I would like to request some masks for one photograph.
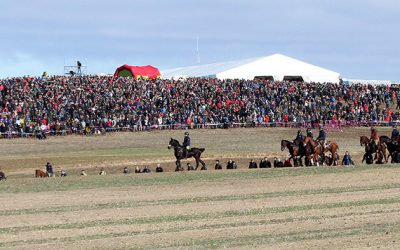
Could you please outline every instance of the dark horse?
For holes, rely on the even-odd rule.
[[[4,172],[0,171],[0,182],[2,180],[6,180],[7,179],[6,176]]]
[[[196,171],[200,163],[201,163],[204,169],[205,167],[205,162],[200,159],[201,155],[205,150],[205,148],[191,148],[191,150],[185,154],[184,149],[182,145],[180,145],[179,141],[172,138],[171,137],[168,147],[168,149],[174,148],[174,154],[176,158],[176,167],[175,171],[183,171],[183,167],[181,167],[181,165],[180,160],[193,157],[196,161],[196,165],[195,169]]]
[[[298,146],[293,142],[286,140],[282,140],[281,143],[281,150],[284,151],[286,147],[289,151],[290,156],[289,161],[292,159],[296,160],[297,156],[298,158],[299,156],[300,166],[303,166],[302,161],[302,157],[304,157],[304,154],[301,153],[303,152],[299,146]],[[295,163],[294,165],[296,165]]]
[[[361,146],[365,146],[366,150],[366,154],[370,149],[370,152],[375,153],[375,159],[376,159],[378,154],[382,153],[383,157],[386,163],[388,160],[388,158],[386,150],[387,150],[387,142],[391,141],[389,137],[385,136],[381,136],[379,139],[379,142],[377,146],[374,141],[369,140],[368,137],[364,136],[361,136],[360,139],[360,144]]]

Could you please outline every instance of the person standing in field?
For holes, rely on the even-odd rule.
[[[48,177],[52,177],[54,176],[53,167],[48,161],[46,165],[46,170]]]

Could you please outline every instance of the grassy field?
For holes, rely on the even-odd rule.
[[[205,249],[213,248],[258,249],[294,249],[397,248],[400,240],[400,167],[396,164],[343,167],[324,167],[247,170],[247,164],[251,157],[258,160],[265,156],[287,157],[287,153],[280,150],[280,139],[293,139],[296,130],[282,128],[278,129],[259,129],[204,130],[190,131],[194,146],[206,147],[204,157],[210,168],[217,157],[225,163],[231,157],[239,162],[239,170],[181,172],[173,173],[174,159],[167,146],[170,137],[182,139],[183,131],[162,131],[134,133],[122,133],[93,137],[76,136],[51,138],[45,142],[30,139],[2,140],[0,145],[1,169],[9,176],[8,180],[0,183],[0,248],[9,249]],[[339,142],[341,155],[348,149],[359,164],[364,149],[359,146],[358,137],[370,133],[366,127],[341,131],[329,131],[329,138]],[[34,169],[43,168],[47,161],[52,162],[58,172],[62,167],[70,173],[67,178],[36,179],[32,177]],[[155,163],[161,163],[169,172],[161,173],[121,175],[123,166],[133,167],[148,164],[154,169]],[[109,175],[99,177],[97,173],[102,166]],[[84,177],[78,175],[80,169],[85,169],[90,176]],[[380,129],[381,134],[389,134],[390,130]]]
[[[81,169],[85,169],[88,173],[95,174],[103,167],[109,173],[120,173],[125,165],[133,169],[136,166],[149,165],[153,170],[157,163],[161,163],[167,171],[172,171],[175,167],[173,152],[166,147],[171,136],[182,141],[183,137],[183,131],[159,131],[132,133],[119,133],[88,137],[83,136],[51,137],[47,140],[26,139],[0,140],[0,169],[12,177],[19,176],[27,177],[32,175],[35,169],[44,169],[46,162],[51,162],[57,171],[64,169],[73,174],[78,174]],[[224,163],[231,158],[237,161],[240,168],[246,168],[250,159],[254,158],[257,162],[264,156],[270,158],[276,156],[283,158],[289,156],[287,151],[282,152],[280,148],[280,139],[294,139],[297,130],[288,128],[247,128],[249,129],[209,130],[191,130],[192,146],[203,147],[207,148],[203,156],[209,166],[213,166],[215,159],[220,159]],[[359,135],[369,135],[369,128],[354,128],[341,131],[335,130],[328,131],[328,138],[337,142],[340,146],[339,154],[343,157],[345,150],[349,150],[356,162],[360,162],[363,154],[363,149],[359,144]],[[390,128],[384,129],[380,128],[380,134],[390,135]],[[184,162],[194,163],[193,159]]]

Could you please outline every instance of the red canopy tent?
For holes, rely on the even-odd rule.
[[[153,79],[160,77],[161,75],[158,69],[157,68],[150,65],[144,66],[131,66],[126,64],[116,69],[114,76],[114,78],[119,77],[117,76],[129,77],[133,77],[137,78],[141,77]]]

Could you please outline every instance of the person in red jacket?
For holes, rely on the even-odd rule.
[[[377,144],[378,146],[379,140],[378,133],[376,129],[374,129],[376,128],[372,126],[371,129],[371,139],[370,137],[371,142],[374,142],[376,146]]]

